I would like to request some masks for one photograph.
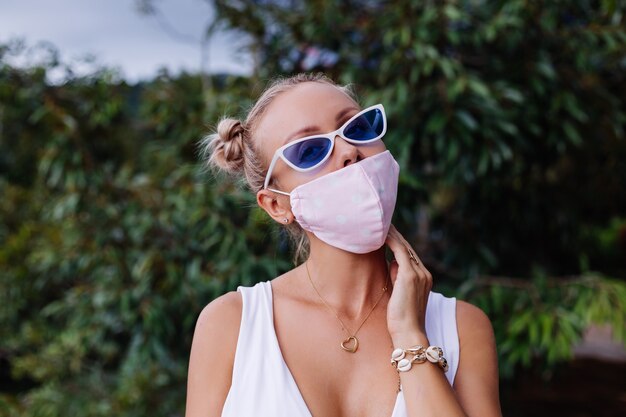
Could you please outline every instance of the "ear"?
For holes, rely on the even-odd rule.
[[[288,196],[276,193],[266,189],[261,189],[256,196],[258,205],[262,208],[276,221],[281,224],[290,224],[294,217],[291,211],[290,201]]]

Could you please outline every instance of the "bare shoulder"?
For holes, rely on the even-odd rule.
[[[457,327],[459,334],[460,343],[463,344],[468,338],[473,339],[475,338],[486,339],[485,341],[493,342],[493,328],[490,319],[484,311],[478,307],[468,302],[460,300],[457,300],[456,315],[457,323]]]
[[[232,381],[232,373],[240,326],[242,311],[242,294],[233,290],[216,298],[203,308],[198,318],[195,329],[190,356],[188,376],[186,417],[203,416],[220,416]]]
[[[202,348],[202,356],[206,356],[206,354],[218,354],[221,360],[227,360],[232,367],[239,333],[242,313],[242,298],[241,293],[234,291],[230,291],[216,298],[204,307],[199,316],[196,325],[193,344]]]
[[[497,351],[493,328],[490,320],[486,313],[478,307],[465,301],[457,300],[457,309],[456,314],[460,353],[459,365],[454,383],[454,387],[460,402],[468,416],[491,416],[500,417],[501,413],[499,399]]]
[[[240,324],[242,312],[242,295],[237,291],[230,291],[217,297],[204,307],[199,316],[196,327],[196,332],[201,331],[205,328],[213,328],[214,330],[221,331],[228,333],[233,333],[237,336]],[[233,332],[233,327],[236,327],[237,332]]]

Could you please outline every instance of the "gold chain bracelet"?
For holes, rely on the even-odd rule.
[[[407,349],[397,348],[392,352],[391,359],[391,364],[396,368],[398,372],[405,372],[410,370],[413,363],[423,363],[427,361],[438,365],[446,373],[449,369],[447,361],[443,355],[443,350],[437,346],[430,346],[427,348],[421,345],[416,345]],[[406,358],[406,354],[412,354],[414,358],[410,359]]]

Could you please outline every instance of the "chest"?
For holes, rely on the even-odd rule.
[[[299,393],[313,416],[386,416],[391,417],[397,403],[398,373],[390,364],[390,354],[393,349],[392,342],[387,330],[385,309],[382,308],[370,316],[356,334],[360,345],[355,353],[346,352],[340,345],[360,324],[352,325],[344,320],[350,331],[343,331],[341,322],[328,310],[295,312],[277,301],[274,307],[274,327],[281,355],[298,388]]]

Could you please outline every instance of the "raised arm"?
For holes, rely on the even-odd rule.
[[[231,384],[234,359],[241,319],[242,305],[241,294],[235,291],[231,291],[215,299],[204,308],[197,321],[192,344],[188,374],[186,409],[185,417],[220,417]]]

